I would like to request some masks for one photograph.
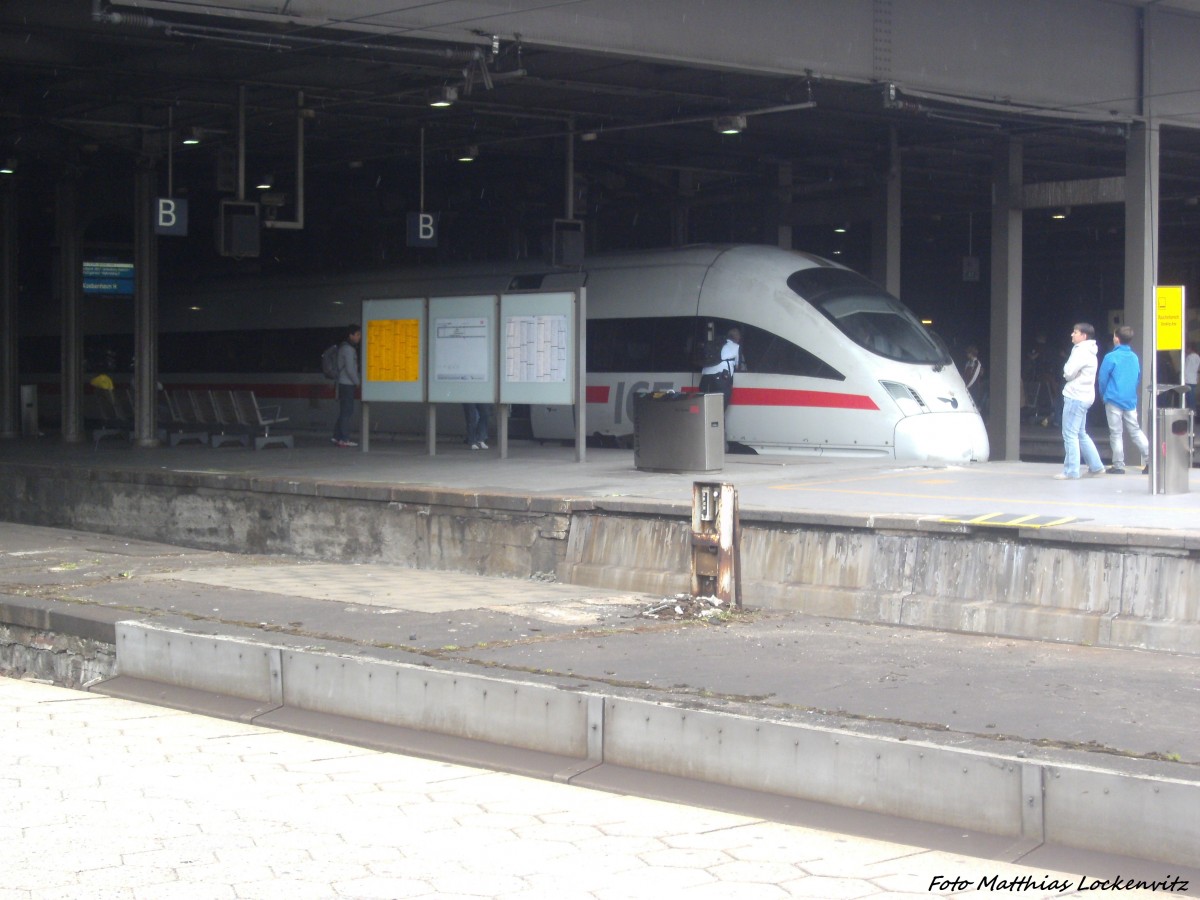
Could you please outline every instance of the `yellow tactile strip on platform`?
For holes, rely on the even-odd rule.
[[[950,523],[980,525],[999,527],[1026,528],[1046,528],[1070,523],[1078,519],[1074,516],[1051,516],[1031,514],[1019,514],[995,512],[964,517],[943,517],[941,521]]]

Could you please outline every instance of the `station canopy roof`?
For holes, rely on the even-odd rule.
[[[349,210],[383,219],[414,207],[417,180],[440,211],[490,215],[489,203],[548,221],[564,215],[567,134],[577,175],[572,194],[576,216],[598,222],[610,215],[609,236],[649,203],[667,210],[684,202],[697,211],[752,198],[764,219],[791,204],[812,221],[829,221],[875,196],[886,175],[892,143],[901,151],[905,218],[989,215],[996,138],[1016,134],[1024,141],[1026,182],[1124,175],[1126,123],[1095,124],[1026,110],[906,92],[904,86],[752,71],[527,43],[518,34],[493,34],[488,3],[446,4],[447,13],[466,12],[435,33],[415,33],[384,14],[296,24],[267,2],[101,4],[90,0],[8,0],[0,5],[0,159],[17,162],[30,188],[73,175],[85,180],[149,163],[170,176],[172,191],[198,198],[214,190],[228,192],[240,160],[246,196],[295,193],[299,166],[296,120],[303,116],[303,181],[312,197],[339,195]],[[1163,139],[1163,203],[1193,204],[1200,191],[1200,139],[1185,132]],[[1164,0],[1171,9],[1200,13],[1200,0]],[[467,177],[457,160],[471,154],[478,171]],[[388,4],[324,4],[332,11]],[[781,188],[780,165],[787,164],[791,184]],[[257,187],[270,174],[272,189]],[[430,106],[440,96],[451,105]]]

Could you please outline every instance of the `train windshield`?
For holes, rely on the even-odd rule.
[[[849,270],[830,268],[810,268],[793,273],[788,279],[788,286],[819,310],[847,336],[865,349],[889,359],[916,364],[947,365],[952,362],[943,345],[900,301],[883,291],[865,278]]]

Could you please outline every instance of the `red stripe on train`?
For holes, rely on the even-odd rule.
[[[734,387],[732,400],[734,404],[747,406],[843,409],[877,411],[877,405],[866,395],[808,390]],[[328,382],[288,383],[244,383],[222,382],[218,383],[173,383],[165,386],[170,390],[185,389],[208,390],[254,390],[259,396],[279,399],[335,399],[334,385]],[[611,398],[611,387],[607,385],[589,385],[586,389],[586,402],[590,404],[608,404]],[[40,391],[50,395],[58,392],[58,383],[39,385]],[[685,386],[681,390],[686,393],[696,392],[696,387]]]
[[[788,389],[750,388],[740,388],[734,387],[732,398],[732,404],[754,406],[799,407],[867,410],[876,412],[879,408],[869,396],[844,393]]]
[[[869,396],[841,393],[787,389],[751,388],[738,388],[734,387],[731,403],[736,405],[776,407],[798,407],[844,409],[853,409],[875,411],[879,409]],[[697,387],[683,387],[683,392],[697,392]]]

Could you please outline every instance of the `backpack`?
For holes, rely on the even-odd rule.
[[[336,381],[338,377],[340,343],[335,343],[322,352],[321,357],[321,370],[327,379]]]
[[[725,341],[720,339],[699,339],[693,349],[692,362],[695,368],[700,369],[711,366],[719,365],[722,361],[722,352]]]

